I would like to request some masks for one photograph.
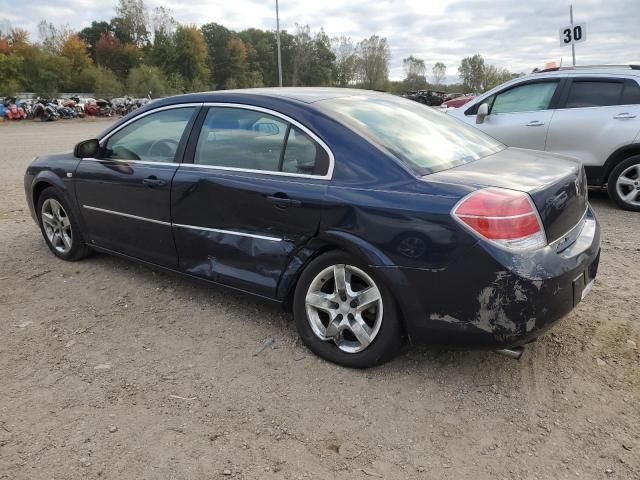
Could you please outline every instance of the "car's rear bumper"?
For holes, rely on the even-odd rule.
[[[396,272],[384,271],[394,277],[392,290],[399,301],[409,337],[413,343],[428,343],[459,347],[500,348],[517,346],[530,342],[571,311],[581,300],[585,291],[596,276],[600,252],[600,237],[599,224],[590,208],[577,228],[566,236],[567,242],[553,244],[529,254],[516,256],[480,243],[456,263],[440,271],[398,267]]]

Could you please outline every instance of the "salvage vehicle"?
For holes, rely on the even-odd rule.
[[[5,115],[8,120],[21,120],[26,118],[27,116],[23,108],[19,107],[16,103],[16,99],[7,97],[4,101]]]
[[[616,66],[554,67],[512,80],[491,90],[468,103],[464,108],[450,110],[447,112],[510,146],[534,149],[570,156],[579,159],[585,167],[589,185],[606,186],[610,197],[620,208],[640,212],[640,65]]]
[[[446,110],[454,108],[458,108],[466,104],[475,98],[475,95],[471,94],[467,95],[468,94],[463,94],[451,99],[445,100],[440,106],[440,110]]]
[[[390,360],[407,342],[496,349],[513,356],[573,309],[592,288],[599,263],[600,227],[588,202],[585,173],[579,162],[546,153],[507,147],[479,131],[421,104],[387,94],[349,89],[285,88],[201,93],[159,99],[127,115],[96,138],[77,143],[73,153],[39,156],[28,166],[23,182],[29,208],[51,252],[62,260],[79,260],[94,251],[108,253],[278,302],[291,311],[303,342],[320,357],[350,367],[369,367]]]

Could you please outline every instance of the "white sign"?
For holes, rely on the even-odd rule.
[[[586,39],[586,23],[576,23],[578,24],[568,25],[560,28],[559,32],[560,46],[568,46],[572,45],[576,43],[584,42]]]

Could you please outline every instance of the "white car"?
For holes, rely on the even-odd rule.
[[[607,185],[610,197],[622,208],[640,212],[640,65],[622,66],[572,67],[550,69],[517,78],[488,91],[460,108],[446,112],[472,125],[510,146],[540,150],[570,156],[582,160],[590,185]]]

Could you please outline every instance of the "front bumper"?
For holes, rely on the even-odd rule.
[[[503,348],[522,345],[535,339],[568,313],[582,300],[585,289],[589,289],[597,273],[600,251],[600,228],[590,207],[580,223],[560,241],[541,249],[522,255],[515,255],[480,242],[455,264],[438,271],[397,267],[395,289],[403,291],[394,292],[399,301],[405,320],[407,332],[412,342],[436,344],[458,347]]]

